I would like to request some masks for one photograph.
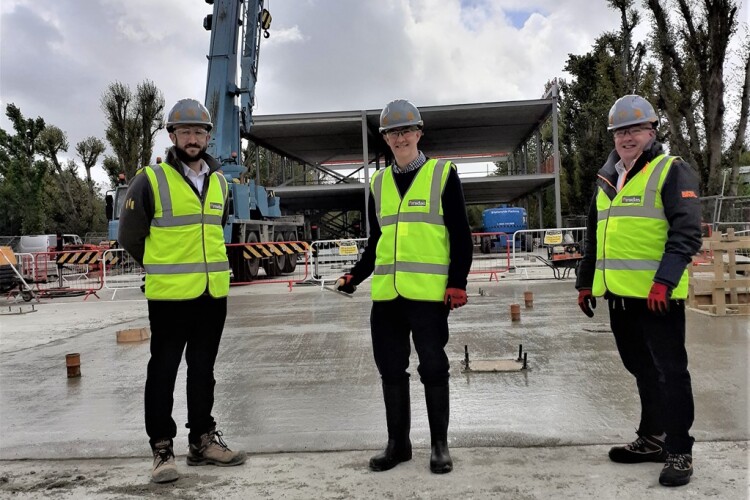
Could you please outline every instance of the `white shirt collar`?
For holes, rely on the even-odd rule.
[[[184,174],[189,177],[199,177],[204,176],[208,174],[210,170],[208,166],[204,160],[201,160],[201,167],[199,172],[197,173],[183,162],[181,162]]]

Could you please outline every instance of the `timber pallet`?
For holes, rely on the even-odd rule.
[[[715,233],[711,237],[703,238],[702,259],[707,262],[689,266],[690,279],[688,301],[688,307],[715,316],[736,315],[750,315],[750,254],[750,237],[746,236],[739,237],[734,234],[734,229],[729,228],[726,234]]]

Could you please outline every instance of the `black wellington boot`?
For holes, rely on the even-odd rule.
[[[453,463],[449,453],[447,437],[447,432],[449,421],[449,388],[447,384],[443,386],[424,386],[427,406],[427,410],[431,437],[431,447],[430,470],[434,473],[439,474],[448,473],[453,470]]]
[[[400,463],[410,460],[412,456],[412,449],[409,437],[410,427],[410,407],[408,379],[405,383],[394,385],[382,384],[385,404],[388,433],[388,442],[384,451],[371,458],[369,462],[369,468],[373,471],[385,471],[391,469]]]

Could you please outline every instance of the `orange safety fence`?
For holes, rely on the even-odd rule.
[[[22,255],[20,265],[20,271],[24,279],[36,290],[38,295],[42,297],[85,296],[84,301],[91,295],[98,297],[97,292],[103,288],[103,278],[101,257],[101,252],[96,250],[69,250],[71,251],[40,252]]]

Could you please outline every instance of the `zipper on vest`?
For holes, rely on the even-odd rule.
[[[203,191],[199,197],[201,209],[201,230],[202,246],[206,279],[206,290],[203,291],[210,296],[210,278],[208,268],[206,247],[205,230],[205,199],[210,186],[209,182],[211,175],[210,171],[204,182]]]
[[[609,290],[606,281],[606,249],[606,241],[608,224],[610,219],[610,214],[613,202],[614,200],[610,199],[607,216],[603,232],[602,251],[602,269],[601,271],[602,275],[602,279],[604,286],[605,290],[605,294]]]

